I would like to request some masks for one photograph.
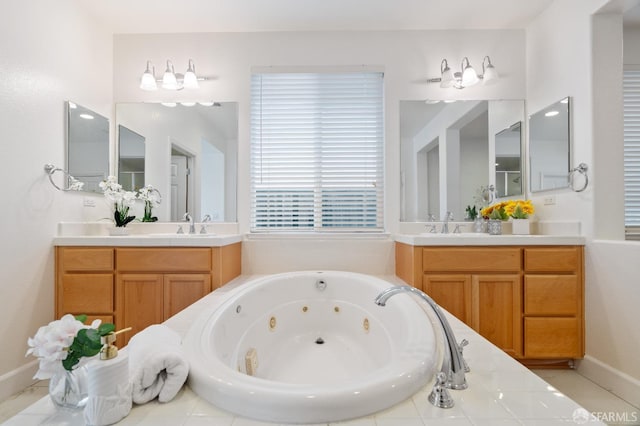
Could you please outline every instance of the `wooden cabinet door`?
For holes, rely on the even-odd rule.
[[[118,289],[122,290],[123,302],[122,323],[116,327],[121,328],[132,327],[131,331],[126,333],[125,342],[132,336],[150,325],[164,322],[163,302],[164,298],[163,278],[163,274],[120,274],[118,277]]]
[[[164,319],[167,319],[187,307],[207,294],[211,291],[211,276],[208,274],[168,274],[164,276]]]
[[[520,274],[508,274],[484,275],[472,275],[471,306],[472,312],[471,327],[481,335],[512,356],[522,356],[522,295]]]
[[[425,274],[423,278],[423,284],[424,290],[437,304],[468,325],[471,325],[471,275],[467,274]]]

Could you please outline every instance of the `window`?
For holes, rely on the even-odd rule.
[[[624,193],[625,231],[626,239],[640,240],[640,70],[625,70],[623,83],[624,95]]]
[[[358,73],[266,73],[253,75],[251,87],[251,231],[383,231],[383,74],[375,72]]]

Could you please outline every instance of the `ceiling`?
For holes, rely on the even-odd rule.
[[[269,31],[332,31],[377,30],[506,29],[522,29],[555,0],[316,0],[135,0],[76,0],[76,5],[104,23],[109,31],[117,34],[122,33],[246,32]]]

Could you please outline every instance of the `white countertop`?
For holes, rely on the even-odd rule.
[[[62,236],[54,237],[53,242],[54,246],[125,246],[164,247],[168,246],[173,247],[219,247],[224,246],[242,241],[242,236],[238,234],[232,235],[201,234],[189,235],[159,234],[140,234],[138,235],[116,236]]]
[[[452,409],[440,409],[431,405],[427,399],[433,383],[429,383],[411,398],[388,409],[363,418],[342,422],[341,425],[364,426],[392,426],[400,425],[423,426],[436,424],[440,426],[481,425],[517,425],[524,426],[575,424],[574,416],[588,412],[451,315],[445,312],[458,341],[466,338],[470,343],[465,349],[465,357],[471,369],[467,376],[469,389],[451,392],[456,404]],[[206,402],[185,386],[173,400],[167,403],[159,403],[155,400],[143,405],[135,405],[130,413],[119,425],[177,425],[258,426],[271,424],[238,417]],[[3,424],[10,426],[24,426],[48,424],[64,425],[83,425],[82,412],[57,411],[47,395]],[[253,277],[241,276],[195,303],[164,323],[183,336],[204,307],[221,303],[230,292],[234,292]],[[382,277],[394,284],[403,283],[396,277]],[[601,425],[605,424],[595,420],[584,423],[580,417],[580,424]]]
[[[456,234],[425,233],[421,234],[394,234],[393,238],[397,242],[417,246],[489,246],[512,245],[585,245],[585,238],[581,236],[543,235],[496,235],[469,233],[464,233]]]

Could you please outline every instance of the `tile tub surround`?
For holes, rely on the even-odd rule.
[[[446,313],[457,339],[467,339],[470,343],[465,349],[465,357],[471,368],[471,372],[467,374],[469,389],[451,392],[456,404],[452,409],[440,409],[433,406],[426,400],[433,384],[428,384],[411,398],[388,409],[369,416],[339,423],[353,426],[444,425],[536,425],[573,424],[574,415],[587,412],[579,405],[497,348],[454,317]],[[201,399],[186,386],[175,399],[165,404],[154,402],[134,407],[128,417],[122,420],[118,425],[199,425],[250,426],[271,424],[238,417],[217,408]],[[9,420],[4,424],[24,426],[41,424],[82,425],[82,415],[56,410],[49,398],[45,396]],[[221,303],[227,295],[256,276],[242,276],[205,297],[164,323],[183,336],[204,306]],[[382,277],[394,284],[403,284],[397,277]],[[586,424],[603,424],[592,417]]]

